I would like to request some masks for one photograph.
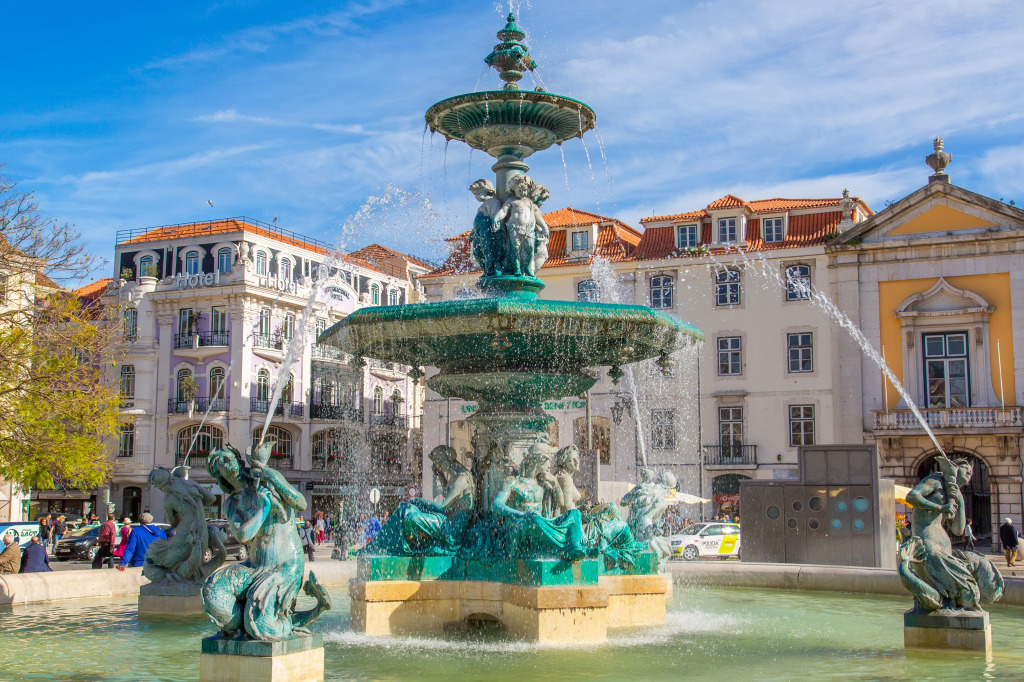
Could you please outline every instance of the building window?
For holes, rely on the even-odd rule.
[[[327,325],[327,321],[323,319],[319,318],[315,320],[315,340],[319,339],[320,336],[326,331]]]
[[[651,412],[651,445],[653,449],[675,449],[676,445],[675,414],[675,409],[653,409]]]
[[[226,374],[224,368],[216,367],[209,370],[209,397],[213,410],[222,411],[225,409],[224,402],[226,398]]]
[[[265,402],[269,400],[270,375],[268,369],[262,368],[257,371],[256,390],[256,397],[258,401]]]
[[[808,300],[810,296],[811,279],[810,276],[810,267],[806,265],[796,265],[786,268],[786,283],[787,287],[786,300],[791,301]]]
[[[269,344],[269,339],[271,332],[271,310],[268,308],[261,308],[259,316],[258,327],[258,336]]]
[[[210,323],[210,332],[217,334],[222,334],[227,331],[226,316],[226,308],[223,306],[214,306],[211,308]],[[225,344],[218,344],[214,343],[213,345],[227,345]]]
[[[206,457],[210,452],[224,448],[224,432],[218,427],[211,425],[192,425],[179,430],[177,438],[177,458],[179,463],[187,453],[199,457]]]
[[[732,243],[737,241],[737,218],[722,218],[718,219],[718,242],[723,243]]]
[[[139,276],[157,276],[153,266],[153,256],[144,256],[140,259],[139,268]]]
[[[589,247],[589,231],[578,231],[571,233],[572,251],[587,251]]]
[[[378,285],[375,284],[371,286],[371,303],[376,306],[380,304],[380,289]]]
[[[929,408],[961,408],[969,406],[968,340],[966,332],[923,334],[926,388]]]
[[[123,323],[123,329],[125,338],[130,339],[136,339],[138,336],[138,313],[137,309],[133,307],[125,308]]]
[[[135,381],[136,377],[134,365],[122,365],[120,372],[120,384],[119,389],[121,405],[127,407],[132,405],[135,397]]]
[[[591,440],[587,442],[587,417],[578,417],[573,420],[574,443],[581,452],[590,450],[599,452],[599,460],[601,464],[611,464],[610,450],[611,440],[611,419],[604,417],[591,416],[589,420],[591,425]]]
[[[741,337],[720,337],[718,340],[718,374],[722,376],[738,375],[742,374],[742,358]]]
[[[783,218],[766,218],[762,220],[764,239],[764,243],[776,243],[784,241]]]
[[[295,323],[295,313],[286,313],[283,326],[282,333],[284,339],[292,339],[294,335]]]
[[[790,435],[790,446],[812,445],[815,443],[814,434],[814,405],[791,405],[789,409]]]
[[[192,373],[190,369],[182,369],[177,372],[176,379],[176,388],[175,393],[177,402],[182,403],[187,402],[195,396],[189,396],[185,386],[190,382],[185,380],[192,378]]]
[[[179,309],[178,326],[178,331],[179,335],[189,335],[198,331],[194,328],[196,320],[195,320],[192,309],[188,308],[184,309]]]
[[[287,381],[282,390],[281,399],[281,404],[287,405],[293,402],[294,384],[294,373],[289,373]]]
[[[719,407],[720,444],[723,458],[729,458],[738,461],[742,460],[743,428],[743,407]]]
[[[292,263],[287,257],[281,257],[279,261],[279,279],[286,281],[291,281]]]
[[[716,305],[722,306],[739,305],[741,298],[741,276],[739,271],[734,269],[722,269],[716,273]]]
[[[673,304],[673,279],[668,276],[656,276],[651,279],[650,288],[650,295],[651,307],[657,309],[671,308]]]
[[[813,372],[813,358],[812,333],[787,334],[788,362],[788,370],[790,373]]]
[[[600,298],[599,285],[593,280],[585,280],[578,283],[577,288],[577,300],[583,302],[597,302]]]
[[[231,272],[232,266],[232,250],[228,247],[224,247],[219,249],[217,254],[218,270],[221,274],[226,274]]]
[[[186,274],[191,275],[199,274],[199,252],[193,251],[186,254]]]
[[[261,251],[256,252],[256,271],[257,275],[267,276],[267,265],[268,261],[266,252]]]
[[[389,289],[388,296],[388,304],[391,306],[395,306],[399,305],[399,295],[397,290],[393,289]]]
[[[678,248],[684,249],[699,246],[699,236],[698,225],[693,225],[682,225],[677,227],[677,242]]]
[[[382,387],[378,386],[374,388],[373,395],[373,414],[378,415],[383,415],[383,392]]]
[[[277,426],[272,426],[267,429],[265,437],[263,434],[263,427],[256,427],[252,432],[252,447],[254,451],[260,444],[261,437],[266,441],[270,441],[274,443],[271,449],[271,459],[290,459],[293,453],[292,442],[292,435],[289,431]]]
[[[120,425],[119,434],[118,457],[134,457],[135,433],[135,427],[134,423],[128,422]]]

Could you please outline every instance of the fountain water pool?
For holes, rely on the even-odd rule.
[[[907,599],[901,597],[729,588],[697,588],[677,586],[665,626],[620,630],[610,635],[606,645],[595,647],[553,647],[502,639],[486,633],[464,633],[439,639],[423,637],[368,637],[350,631],[346,590],[330,591],[335,607],[312,627],[325,637],[326,681],[389,679],[455,682],[460,680],[589,679],[635,679],[642,674],[644,680],[726,679],[790,680],[795,679],[964,680],[968,679],[1017,680],[1024,666],[1024,608],[993,605],[994,657],[936,652],[905,654],[902,644],[902,618]],[[134,597],[109,600],[75,600],[14,607],[0,611],[0,647],[5,653],[1,679],[125,682],[136,679],[185,681],[198,679],[199,639],[215,630],[209,623],[137,620]]]

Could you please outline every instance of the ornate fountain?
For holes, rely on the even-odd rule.
[[[544,401],[582,394],[596,383],[595,367],[606,366],[616,383],[624,365],[655,357],[667,372],[673,350],[704,339],[700,330],[643,306],[544,300],[537,298],[545,284],[534,273],[544,262],[549,235],[540,207],[550,193],[527,176],[529,155],[583,134],[595,125],[594,110],[580,101],[546,92],[518,90],[517,82],[536,65],[511,14],[487,63],[497,69],[505,87],[448,98],[430,107],[425,118],[431,130],[494,156],[495,181],[477,180],[470,188],[481,203],[473,228],[473,253],[484,274],[477,283],[485,297],[444,302],[360,309],[318,338],[356,356],[411,365],[413,379],[423,377],[425,365],[439,369],[426,384],[442,396],[477,401],[471,471],[459,464],[449,447],[437,447],[430,457],[446,488],[442,500],[415,499],[399,507],[377,539],[363,551],[351,590],[353,627],[369,634],[435,631],[446,623],[471,618],[497,619],[514,635],[545,641],[603,641],[608,626],[663,622],[668,579],[657,574],[658,558],[650,542],[651,515],[664,510],[661,500],[675,481],[646,480],[633,498],[639,500],[627,526],[614,506],[582,501],[571,478],[580,457],[573,447],[558,449],[550,445],[545,428],[554,419],[541,408]],[[559,463],[557,477],[546,471],[553,458]]]

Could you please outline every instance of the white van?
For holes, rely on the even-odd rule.
[[[38,535],[39,531],[39,526],[37,523],[19,522],[13,523],[0,523],[0,538],[6,534],[12,534],[16,542],[23,548],[29,544],[32,537]]]

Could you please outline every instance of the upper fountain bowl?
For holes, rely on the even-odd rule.
[[[444,135],[448,139],[457,139],[496,158],[509,154],[523,157],[575,137],[580,137],[595,126],[596,114],[587,104],[571,98],[542,91],[498,90],[459,95],[435,103],[426,113],[425,118],[430,130]]]

